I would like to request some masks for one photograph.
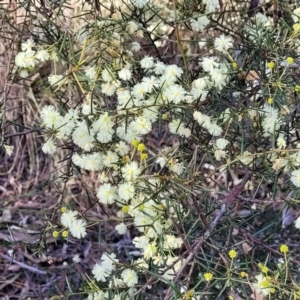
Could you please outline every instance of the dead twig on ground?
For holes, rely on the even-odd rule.
[[[43,275],[47,275],[47,272],[45,271],[40,270],[34,267],[28,265],[24,263],[14,260],[13,259],[13,263],[14,263],[18,265],[22,268],[26,269],[37,274]],[[0,253],[0,256],[3,258],[8,261],[12,261],[11,257],[8,256],[4,254]]]

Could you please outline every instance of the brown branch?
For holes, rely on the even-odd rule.
[[[240,231],[247,236],[249,240],[250,240],[254,243],[259,245],[263,247],[269,251],[279,256],[283,257],[283,254],[279,251],[272,248],[271,246],[263,244],[264,243],[260,240],[254,237],[245,230],[241,228],[239,228],[239,232]],[[300,266],[300,261],[297,260],[291,257],[289,257],[289,260],[293,262],[295,264],[299,266]]]
[[[199,237],[198,241],[195,242],[192,247],[193,248],[186,259],[184,260],[184,264],[178,271],[175,278],[174,279],[174,283],[176,283],[184,270],[187,266],[194,258],[196,256],[200,249],[204,241],[208,239],[211,235],[220,219],[222,218],[226,211],[227,207],[227,205],[232,203],[235,198],[240,194],[244,186],[250,177],[251,177],[252,173],[247,171],[241,183],[240,183],[228,194],[224,200],[224,202],[221,206],[221,208],[217,214],[216,215],[209,228],[205,231],[204,235]],[[165,297],[164,300],[168,300],[172,295],[172,288],[169,288]]]
[[[2,136],[5,138],[5,139],[10,137],[24,135],[37,131],[39,130],[37,129],[33,129],[35,130],[30,130],[22,132],[11,134]]]

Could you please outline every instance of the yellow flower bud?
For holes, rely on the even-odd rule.
[[[213,274],[208,272],[204,274],[204,279],[207,281],[211,281],[213,277]]]
[[[67,206],[66,208],[65,206],[61,208],[61,212],[63,213],[67,212]]]
[[[122,207],[122,212],[127,213],[129,209],[130,208],[126,205]]]
[[[132,141],[132,144],[135,148],[139,145],[139,141],[135,139]]]
[[[142,153],[141,155],[141,159],[147,159],[148,158],[148,154],[146,153]]]
[[[293,64],[294,63],[294,59],[292,57],[288,57],[287,56],[286,61],[288,64]]]
[[[57,231],[53,231],[52,235],[55,239],[56,238],[59,236],[59,232]]]
[[[68,236],[68,232],[69,231],[65,230],[62,232],[62,236],[65,238],[69,237]]]
[[[237,256],[237,252],[233,249],[229,251],[228,254],[231,259],[233,259]]]
[[[267,63],[267,67],[270,69],[273,69],[275,65],[274,61],[271,61]]]
[[[296,23],[293,25],[294,33],[298,33],[298,32],[300,28],[300,23]]]
[[[143,143],[139,143],[141,144],[138,144],[137,149],[139,152],[143,152],[145,149],[146,148],[144,144]]]
[[[283,244],[280,246],[280,252],[285,254],[286,253],[290,250],[289,249],[287,245]]]

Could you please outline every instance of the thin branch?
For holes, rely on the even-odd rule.
[[[14,260],[13,259],[13,263],[17,264],[18,265],[23,268],[35,273],[42,275],[47,275],[47,272],[45,271],[40,270],[36,268],[30,266],[24,263]],[[4,254],[0,253],[0,256],[6,260],[8,261],[12,261],[12,258]]]
[[[22,132],[11,134],[2,136],[5,138],[5,139],[10,137],[24,135],[34,132],[39,131],[36,129],[32,130],[30,130]]]

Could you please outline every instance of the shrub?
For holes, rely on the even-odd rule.
[[[269,244],[271,237],[287,230],[292,236],[300,226],[297,216],[300,181],[300,162],[298,138],[298,99],[300,88],[298,66],[300,16],[299,9],[291,10],[288,1],[281,1],[271,16],[272,4],[250,7],[247,14],[240,11],[239,25],[224,24],[222,17],[226,12],[226,6],[220,7],[220,1],[172,1],[167,3],[153,0],[95,2],[52,2],[49,8],[34,1],[26,1],[23,5],[32,20],[29,39],[22,40],[14,61],[14,72],[32,75],[47,64],[51,65],[51,72],[47,78],[47,93],[55,98],[55,103],[45,103],[39,114],[45,141],[41,149],[45,154],[54,155],[63,148],[65,159],[56,165],[64,170],[59,180],[62,195],[66,194],[65,184],[78,177],[86,186],[95,184],[88,192],[90,207],[61,201],[61,211],[52,218],[48,229],[56,239],[66,239],[70,242],[83,241],[106,223],[113,224],[113,234],[123,247],[103,252],[80,285],[61,292],[67,297],[79,295],[88,299],[225,299],[295,299],[299,298],[297,249],[286,239]],[[214,29],[215,36],[207,40],[206,51],[199,52],[204,34]],[[100,207],[105,212],[101,218],[93,219],[93,213]]]

